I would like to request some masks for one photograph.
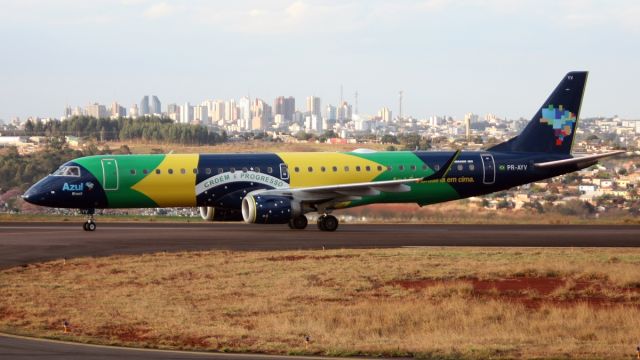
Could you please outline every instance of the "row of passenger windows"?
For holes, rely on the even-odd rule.
[[[400,171],[404,171],[407,169],[410,171],[417,171],[418,169],[416,165],[410,165],[407,167],[404,165],[398,165],[397,170]],[[368,165],[363,167],[358,165],[353,168],[357,172],[365,171],[368,172],[372,171],[372,167]],[[261,172],[261,167],[250,168],[244,167],[237,170],[244,172],[250,171]],[[215,169],[209,168],[204,168],[204,174],[211,175]],[[329,168],[321,165],[318,171],[325,172],[329,171]],[[331,166],[330,168],[332,172],[339,172],[339,166]],[[458,164],[455,168],[459,171],[464,170],[464,164]],[[274,172],[272,167],[266,167],[266,173],[271,174]],[[181,174],[186,174],[188,170],[182,168],[177,171]],[[314,167],[310,166],[306,168],[308,173],[314,172]],[[225,169],[221,168],[217,168],[217,174],[221,174],[225,172]],[[475,170],[474,164],[468,164],[468,169],[471,171]],[[293,168],[295,173],[301,172],[301,168],[297,166]],[[194,167],[191,171],[195,174],[199,174],[200,170]],[[383,171],[383,166],[377,164],[376,171]],[[345,165],[343,168],[344,172],[350,172],[350,167]],[[130,169],[130,174],[135,176],[137,172],[136,169]],[[392,166],[386,166],[386,171],[391,171],[395,168]],[[233,174],[237,169],[232,167],[227,170]],[[167,174],[174,174],[174,169],[167,169]],[[142,173],[145,174],[150,174],[149,170],[143,168]],[[159,169],[155,169],[155,174],[161,174],[163,170]],[[423,164],[421,168],[423,171],[428,169],[427,165]],[[434,170],[437,171],[440,169],[440,165],[434,165]]]
[[[243,167],[237,171],[247,172],[249,170],[257,172],[262,172],[260,167],[249,168]],[[204,174],[211,175],[216,169],[208,168],[204,168]],[[188,170],[182,168],[175,171],[175,173],[186,174]],[[266,167],[266,173],[271,174],[273,173],[273,167]],[[217,168],[217,175],[225,172],[225,168]],[[192,169],[193,174],[200,174],[200,169],[196,168]],[[137,171],[136,169],[130,169],[130,175],[136,175]],[[175,174],[173,169],[170,168],[166,170],[168,174]],[[229,172],[234,173],[237,169],[233,167],[227,169]],[[163,170],[159,169],[154,169],[155,174],[161,174]],[[142,171],[143,174],[149,174],[150,170],[144,169]]]

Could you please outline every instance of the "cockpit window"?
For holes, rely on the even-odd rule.
[[[62,166],[51,175],[56,176],[61,176],[76,177],[80,177],[80,168],[77,166]]]

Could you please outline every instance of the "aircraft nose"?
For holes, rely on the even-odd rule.
[[[35,184],[28,189],[22,196],[23,199],[28,202],[35,205],[43,205],[47,200],[50,191],[47,191],[37,184]]]

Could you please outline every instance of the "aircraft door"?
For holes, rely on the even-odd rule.
[[[103,187],[105,191],[110,190],[118,190],[119,184],[119,175],[118,171],[117,162],[115,159],[102,159],[103,179]]]
[[[289,178],[288,166],[286,164],[282,163],[280,165],[280,176],[282,180],[288,180]]]
[[[491,154],[481,154],[481,158],[483,166],[483,183],[489,185],[495,183],[495,178],[496,172],[494,159]]]

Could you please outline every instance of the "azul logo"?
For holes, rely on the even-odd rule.
[[[63,186],[62,191],[78,192],[82,192],[84,189],[84,185],[83,183],[77,184],[70,184],[65,182]]]
[[[85,184],[87,188],[89,191],[93,190],[94,186],[95,185],[91,182],[86,182]]]
[[[555,145],[560,147],[563,143],[564,139],[572,134],[574,125],[576,121],[576,115],[568,110],[564,110],[562,105],[559,105],[557,109],[552,105],[549,105],[547,109],[543,108],[540,123],[546,124],[552,127],[553,129],[556,140]]]

